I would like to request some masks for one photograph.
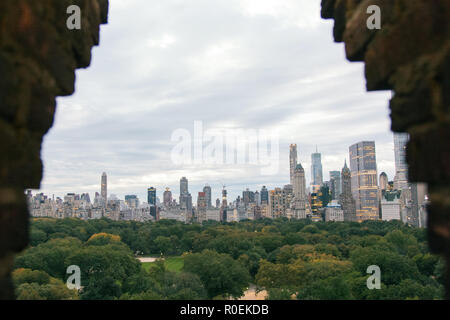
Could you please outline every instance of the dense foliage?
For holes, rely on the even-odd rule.
[[[428,252],[426,240],[426,230],[409,227],[399,222],[368,221],[363,223],[312,222],[305,220],[289,221],[285,219],[248,221],[223,224],[211,221],[199,225],[195,224],[187,225],[172,220],[144,223],[129,221],[59,219],[38,218],[32,220],[30,236],[32,246],[16,258],[14,277],[18,299],[220,299],[230,297],[239,298],[251,283],[267,290],[269,299],[442,299],[442,285],[443,261]],[[163,261],[157,261],[146,271],[135,255],[182,256],[185,264],[181,272],[168,271]],[[68,276],[66,270],[69,265],[78,265],[81,270],[81,290],[77,292],[66,288],[64,284]],[[381,270],[381,290],[368,290],[366,283],[368,276],[367,267],[371,265],[378,265]]]

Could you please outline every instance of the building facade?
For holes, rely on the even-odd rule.
[[[211,187],[209,185],[205,185],[207,186],[204,186],[203,191],[205,194],[207,206],[207,208],[212,208],[212,200]]]
[[[299,162],[296,167],[294,172],[293,187],[293,199],[291,203],[291,217],[294,219],[306,219],[306,214],[307,202],[308,200],[306,194],[306,186],[305,173],[302,166]]]
[[[340,222],[344,221],[344,212],[339,204],[336,200],[333,200],[333,201],[329,203],[325,209],[325,221],[331,221]]]
[[[349,148],[351,179],[351,185],[353,197],[356,202],[356,221],[361,222],[367,220],[379,220],[379,203],[378,180],[375,145],[375,141],[363,141],[353,145]]]
[[[401,220],[401,202],[400,200],[402,191],[398,190],[393,191],[383,191],[381,202],[381,214],[382,220],[386,221],[397,220]]]

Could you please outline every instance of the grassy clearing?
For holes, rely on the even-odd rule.
[[[168,271],[178,272],[182,272],[181,271],[184,265],[184,261],[182,257],[178,256],[174,257],[169,257],[164,259],[165,266]],[[144,262],[142,264],[145,270],[147,271],[154,266],[155,262]]]

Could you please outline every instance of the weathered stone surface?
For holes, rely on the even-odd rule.
[[[367,90],[393,90],[394,95],[390,102],[392,130],[398,132],[408,132],[411,136],[407,152],[410,181],[415,182],[426,182],[429,186],[430,204],[428,226],[431,249],[437,253],[443,254],[450,262],[450,108],[450,0],[388,0],[340,1],[322,0],[322,17],[335,19],[334,34],[335,41],[345,41],[347,58],[351,61],[364,61]],[[382,25],[380,30],[373,31],[366,28],[367,6],[376,3],[381,9]],[[450,298],[450,267],[447,265],[447,298]]]
[[[32,188],[39,188],[42,175],[42,165],[40,157],[42,138],[52,125],[56,106],[56,96],[69,95],[74,92],[75,69],[89,66],[91,59],[91,48],[99,43],[99,25],[107,22],[108,0],[0,0],[0,147],[2,151],[0,155],[0,299],[13,299],[13,290],[9,276],[12,266],[12,256],[26,247],[28,243],[28,221],[29,217],[23,189]],[[69,30],[66,25],[68,7],[74,4],[81,8],[81,30]]]

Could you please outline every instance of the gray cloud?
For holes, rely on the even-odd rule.
[[[178,195],[178,179],[187,175],[194,198],[206,182],[213,186],[213,196],[218,198],[222,182],[228,186],[230,196],[234,198],[245,188],[276,187],[288,183],[288,145],[297,142],[300,152],[299,159],[304,165],[309,180],[310,153],[318,146],[323,158],[324,176],[328,179],[328,170],[341,170],[350,145],[361,140],[376,140],[378,169],[393,177],[393,144],[389,126],[387,102],[390,94],[386,92],[366,93],[362,64],[346,62],[343,45],[332,42],[332,22],[320,20],[320,1],[300,0],[208,0],[184,1],[112,0],[108,25],[101,27],[101,46],[94,49],[91,68],[77,72],[76,92],[73,96],[59,99],[55,124],[45,139],[42,155],[45,167],[42,191],[60,196],[67,192],[94,192],[100,189],[100,174],[105,170],[109,176],[109,192],[119,195],[137,194],[144,200],[147,186],[157,186],[159,197],[167,185]],[[169,157],[174,144],[170,138],[175,129],[184,128],[192,132],[195,120],[201,120],[207,128],[227,127],[278,130],[280,134],[280,172],[275,176],[261,176],[259,166],[175,166]]]

